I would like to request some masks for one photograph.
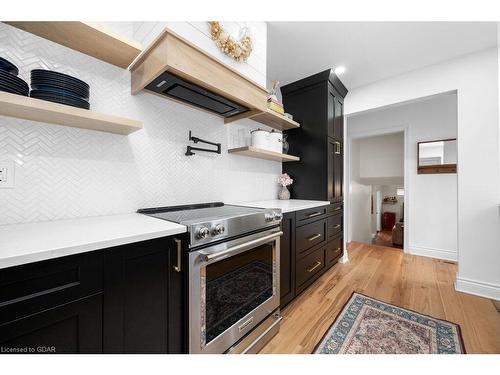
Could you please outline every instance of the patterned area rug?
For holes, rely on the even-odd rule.
[[[447,321],[437,319],[389,304],[380,301],[358,293],[354,293],[342,310],[315,350],[314,354],[458,354],[465,353],[462,336],[458,325]]]

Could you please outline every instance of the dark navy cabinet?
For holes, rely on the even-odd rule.
[[[297,199],[327,200],[333,203],[342,203],[343,199],[344,115],[344,99],[347,94],[347,89],[336,75],[331,70],[327,70],[284,86],[281,89],[285,111],[292,114],[295,120],[301,124],[300,128],[285,131],[288,135],[289,149],[290,154],[300,156],[300,162],[283,164],[283,171],[287,173],[295,180],[291,188],[291,197]]]
[[[341,204],[336,203],[328,205],[295,212],[290,212],[283,215],[282,227],[283,235],[281,239],[280,265],[281,295],[280,307],[284,307],[328,270],[338,262],[343,253],[343,236],[342,232],[343,212]]]
[[[290,229],[288,224],[283,226],[284,237],[281,254],[291,252],[295,260],[293,267],[288,265],[288,257],[282,264],[282,280],[288,280],[288,274],[293,273],[293,291],[286,294],[286,298],[282,298],[282,306],[289,302],[298,294],[304,290],[332,266],[336,264],[343,253],[343,192],[344,173],[343,169],[344,153],[344,99],[348,91],[333,71],[327,70],[281,87],[285,111],[293,115],[294,119],[301,124],[300,128],[287,130],[290,154],[299,156],[301,161],[293,163],[283,163],[282,169],[295,180],[291,188],[291,197],[295,199],[303,199],[329,201],[331,205],[290,213],[289,217],[295,215],[295,219],[287,218],[295,222],[295,227]],[[294,250],[288,250],[289,245],[295,246]]]
[[[0,270],[0,353],[181,353],[186,351],[185,273],[178,255],[184,256],[182,238],[167,237],[106,249],[12,267]]]
[[[184,339],[185,325],[183,263],[177,256],[184,256],[182,251],[178,252],[177,247],[182,245],[179,239],[163,238],[124,246],[104,252],[104,335],[104,352],[111,353],[184,353],[186,346]],[[180,264],[180,270],[175,269]]]

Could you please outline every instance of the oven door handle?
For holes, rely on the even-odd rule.
[[[249,247],[268,242],[268,241],[281,236],[284,233],[281,231],[250,241],[244,243],[227,249],[223,251],[215,253],[208,253],[200,252],[205,262],[213,261],[220,258],[224,258],[231,254],[244,248]]]

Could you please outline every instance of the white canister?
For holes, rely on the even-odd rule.
[[[256,129],[252,131],[251,132],[251,146],[258,148],[263,149],[269,150],[269,146],[270,132],[262,129]]]
[[[282,145],[283,137],[282,133],[272,130],[269,136],[269,150],[272,151],[279,153],[282,153],[282,149],[283,149]]]

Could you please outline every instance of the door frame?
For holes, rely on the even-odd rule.
[[[411,128],[409,123],[394,127],[375,129],[367,131],[351,133],[347,132],[348,126],[348,118],[357,114],[353,114],[345,116],[344,139],[346,139],[344,151],[344,190],[347,194],[344,193],[345,198],[344,207],[345,212],[344,219],[345,236],[344,237],[344,254],[341,261],[343,264],[349,261],[347,244],[351,241],[349,219],[351,216],[351,176],[352,144],[353,140],[371,137],[403,132],[404,142],[404,187],[405,191],[404,200],[404,240],[403,249],[404,253],[409,253],[410,233],[409,229],[411,224],[409,215],[411,207],[409,203],[410,189],[409,156],[409,151],[411,136]]]

